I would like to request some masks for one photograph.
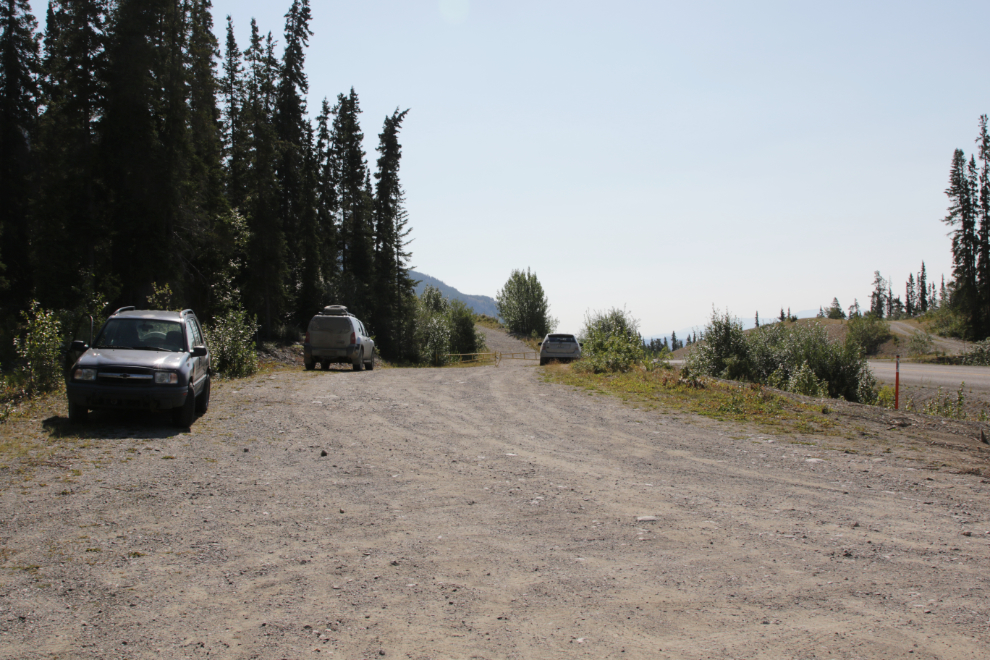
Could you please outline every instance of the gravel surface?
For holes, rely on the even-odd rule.
[[[144,416],[100,413],[58,440],[56,455],[43,463],[10,462],[0,473],[0,658],[615,658],[987,658],[990,635],[990,511],[987,480],[978,475],[925,469],[926,462],[893,455],[831,451],[826,444],[667,411],[646,412],[610,399],[543,382],[533,362],[515,361],[495,367],[312,372],[292,370],[216,386],[210,411],[185,434]],[[0,433],[65,427],[60,419],[12,421]],[[506,352],[523,348],[499,331],[487,330],[489,347]],[[931,440],[932,451],[963,451],[949,442]],[[971,427],[954,426],[942,432],[947,439]],[[867,428],[865,443],[885,441]]]

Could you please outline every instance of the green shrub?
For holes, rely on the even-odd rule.
[[[990,366],[990,338],[981,341],[973,343],[967,352],[961,356],[962,363],[967,365],[982,366]]]
[[[723,313],[713,310],[711,318],[703,334],[704,340],[689,356],[688,363],[692,371],[707,375],[733,380],[754,380],[753,369],[746,337],[741,324],[738,319],[733,318],[727,311]],[[763,326],[767,328],[777,326]]]
[[[642,340],[638,332],[638,323],[627,311],[614,308],[605,312],[595,312],[586,314],[584,327],[581,334],[583,360],[579,361],[575,367],[579,372],[608,373],[629,371],[634,365],[643,362],[645,355]]]
[[[828,396],[828,386],[822,379],[818,378],[807,362],[805,362],[793,372],[788,382],[788,391],[803,395],[823,398]]]
[[[889,409],[893,409],[895,404],[895,394],[894,389],[886,385],[881,387],[877,393],[875,401],[875,405]]]
[[[876,384],[857,345],[840,343],[829,339],[826,328],[819,323],[803,325],[781,323],[764,326],[744,334],[740,323],[727,313],[713,312],[712,318],[704,333],[704,341],[688,359],[689,368],[696,373],[734,380],[749,380],[776,388],[804,393],[814,396],[825,395],[835,398],[872,403],[875,397]]]
[[[856,346],[866,355],[876,355],[881,345],[892,337],[887,323],[877,316],[871,313],[865,315],[857,316],[850,319],[847,324],[847,331],[846,342]]]
[[[920,332],[912,335],[908,341],[908,351],[910,355],[929,355],[935,352],[935,344],[932,335],[926,332]]]
[[[511,332],[527,335],[537,336],[541,338],[555,329],[558,321],[549,316],[549,304],[543,289],[536,275],[527,269],[524,273],[522,270],[513,270],[508,281],[496,295],[496,305],[499,314]]]
[[[965,339],[969,337],[967,320],[964,315],[948,306],[944,306],[929,311],[919,319],[926,324],[929,331],[936,335],[944,337],[952,337]]]
[[[211,351],[214,368],[223,376],[234,378],[249,376],[258,370],[258,359],[254,339],[259,326],[253,316],[248,316],[246,310],[234,308],[215,318],[212,324],[203,327]]]
[[[486,344],[483,333],[477,331],[475,327],[475,314],[463,301],[454,300],[449,303],[448,317],[450,322],[451,338],[451,353],[464,354],[481,352]]]
[[[445,314],[448,312],[450,305],[449,301],[445,298],[438,288],[427,284],[419,298],[421,310],[428,314]]]
[[[957,392],[954,401],[947,392],[944,396],[940,385],[935,395],[924,404],[922,411],[924,414],[948,417],[958,419],[965,419],[966,415],[964,407],[965,401],[965,383],[963,382]]]
[[[421,343],[421,357],[434,366],[443,366],[450,360],[447,356],[451,351],[451,333],[447,316],[443,314],[430,314],[424,320],[421,327],[422,338]]]
[[[21,369],[25,383],[25,389],[30,393],[49,391],[60,386],[63,380],[62,361],[63,352],[61,344],[61,325],[54,311],[42,309],[37,301],[32,301],[28,310],[21,313],[25,323],[24,337],[14,337],[15,351],[23,362]]]
[[[152,286],[153,291],[152,295],[148,297],[148,309],[157,310],[176,311],[180,311],[174,300],[174,294],[170,287],[167,283],[160,287],[153,281]]]

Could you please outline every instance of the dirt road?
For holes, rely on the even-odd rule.
[[[930,364],[902,361],[900,365],[900,383],[929,387],[932,388],[940,386],[947,389],[956,389],[965,381],[967,388],[990,392],[990,367]],[[869,365],[878,379],[892,385],[895,378],[895,363],[891,361],[876,361],[870,360]]]
[[[4,658],[804,658],[987,658],[990,645],[990,487],[981,476],[932,470],[879,449],[906,431],[892,426],[886,437],[867,430],[862,453],[830,452],[828,440],[778,436],[681,414],[648,412],[540,380],[541,368],[509,362],[498,368],[285,372],[217,387],[210,412],[182,435],[143,417],[99,415],[44,465],[11,464],[0,472],[0,655]],[[60,418],[0,426],[0,433],[24,432],[31,425],[64,428]],[[488,344],[506,352],[514,341],[492,330]]]

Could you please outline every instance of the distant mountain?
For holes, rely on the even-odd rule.
[[[414,271],[408,272],[412,278],[419,281],[415,288],[416,295],[420,295],[427,285],[435,287],[448,299],[454,299],[462,301],[477,314],[484,314],[498,318],[495,300],[491,297],[482,295],[471,295],[465,294],[437,279],[428,275]]]

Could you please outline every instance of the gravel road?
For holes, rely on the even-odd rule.
[[[900,383],[929,387],[958,388],[964,381],[968,389],[975,389],[983,391],[990,391],[990,367],[953,365],[943,365],[902,361],[900,365]],[[895,363],[891,361],[876,361],[870,360],[869,365],[878,379],[892,385],[895,379]]]
[[[978,475],[923,469],[925,464],[882,453],[831,451],[827,439],[800,439],[670,411],[646,412],[610,399],[543,382],[532,362],[506,362],[500,367],[311,372],[287,371],[217,386],[210,412],[184,434],[140,416],[95,414],[92,423],[61,439],[56,457],[42,464],[11,463],[0,471],[0,657],[5,658],[777,658],[987,658],[990,644],[990,510],[987,481]],[[52,418],[10,423],[0,433],[69,426]],[[523,350],[502,333],[488,330],[490,347]],[[903,431],[892,426],[887,435],[862,432],[877,448]]]

